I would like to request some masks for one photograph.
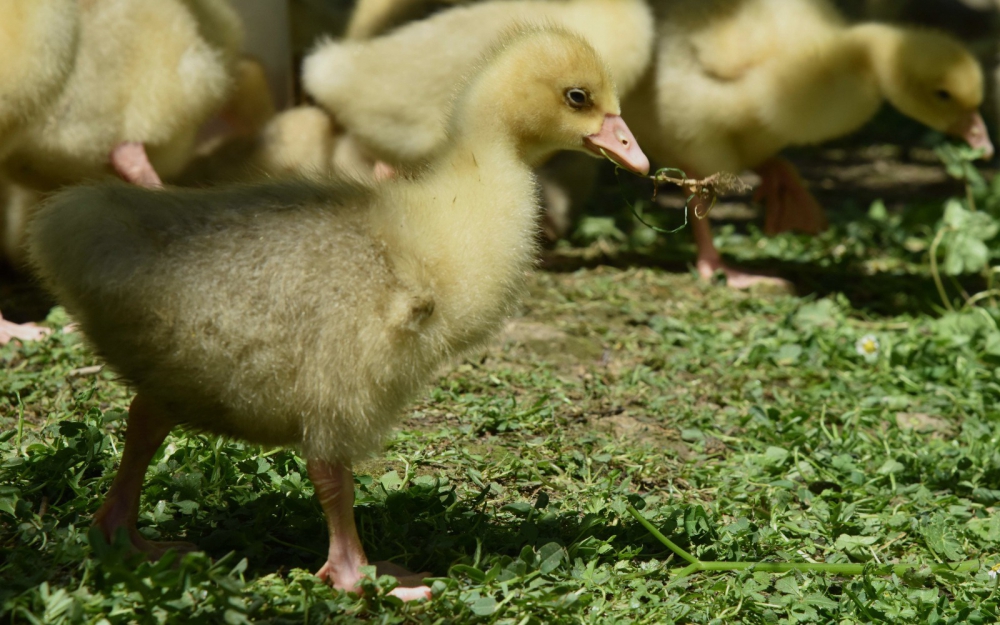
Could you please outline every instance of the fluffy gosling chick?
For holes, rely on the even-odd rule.
[[[265,445],[300,445],[329,523],[330,542],[327,560],[318,573],[338,588],[355,589],[366,559],[354,525],[351,463],[379,449],[404,406],[442,363],[490,338],[510,313],[535,256],[537,196],[530,163],[558,150],[603,151],[638,172],[648,172],[648,163],[620,116],[615,86],[602,60],[583,39],[563,31],[526,29],[506,37],[488,53],[460,94],[450,120],[451,138],[419,176],[369,186],[343,180],[326,183],[290,182],[212,190],[158,191],[118,185],[75,188],[58,195],[31,224],[30,251],[39,275],[75,316],[94,347],[138,391],[130,409],[123,462],[95,522],[107,535],[124,528],[136,548],[156,554],[165,547],[143,539],[135,529],[142,479],[146,466],[170,429],[180,424]],[[428,587],[393,591],[403,598],[429,597]]]
[[[23,140],[25,126],[57,97],[73,67],[78,41],[79,0],[0,0],[0,116],[0,161]],[[0,345],[14,339],[37,340],[47,332],[34,324],[18,324],[5,320],[0,315]],[[15,239],[14,229],[19,229],[20,210],[3,210],[0,220],[3,224],[3,242]],[[17,190],[0,177],[0,206],[4,206]]]
[[[0,166],[3,170],[1,196],[35,197],[58,187],[113,172],[127,180],[149,186],[160,186],[160,175],[173,176],[190,158],[198,129],[225,101],[242,35],[239,19],[225,0],[91,0],[0,0]],[[17,228],[20,214],[35,207],[23,202],[4,204],[4,254],[15,263],[23,256],[24,232]],[[15,324],[0,318],[0,345],[12,339],[37,340],[47,331],[32,324]]]
[[[15,150],[6,158],[5,169],[16,182],[44,191],[114,171],[127,180],[147,185],[159,185],[160,178],[177,174],[191,156],[199,127],[226,102],[242,40],[240,19],[226,0],[98,0],[77,3],[79,41],[71,70],[54,101],[28,124]]]
[[[367,41],[326,41],[317,46],[303,63],[303,85],[307,92],[333,116],[338,127],[345,129],[350,139],[359,143],[362,152],[395,167],[409,168],[421,164],[448,139],[448,115],[457,88],[498,35],[518,24],[554,24],[584,36],[607,62],[619,93],[628,93],[649,65],[653,41],[653,17],[644,0],[572,0],[564,2],[542,2],[527,0],[480,2],[447,10],[419,22],[410,23],[386,35]]]
[[[654,3],[658,32],[653,69],[623,104],[642,144],[660,164],[682,168],[693,178],[724,170],[757,169],[764,180],[760,193],[768,211],[764,230],[773,233],[792,229],[814,234],[827,226],[824,212],[803,185],[792,165],[775,156],[787,146],[819,143],[851,133],[872,118],[884,101],[929,127],[961,137],[990,156],[993,149],[978,109],[983,97],[982,72],[974,57],[955,38],[929,30],[870,23],[849,26],[828,0],[679,0]],[[720,269],[727,274],[731,286],[744,287],[762,281],[762,277],[725,267],[714,246],[708,220],[693,220],[692,226],[698,247],[698,269],[706,279]]]

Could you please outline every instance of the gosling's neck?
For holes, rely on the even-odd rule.
[[[405,280],[432,291],[435,299],[435,315],[454,343],[473,344],[488,336],[511,311],[536,256],[538,203],[535,178],[518,144],[497,118],[484,114],[437,157],[419,179],[392,187],[391,195],[397,195],[396,208],[381,227],[394,262]]]
[[[891,82],[895,64],[898,57],[898,52],[903,42],[905,35],[903,28],[886,24],[874,23],[864,23],[848,28],[845,32],[845,40],[851,45],[862,51],[867,63],[868,72],[884,91],[886,86]]]

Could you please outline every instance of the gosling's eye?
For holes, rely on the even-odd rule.
[[[943,101],[948,101],[952,98],[950,92],[944,89],[939,89],[934,92],[937,98]]]
[[[580,88],[570,88],[566,90],[565,95],[566,103],[571,107],[577,109],[581,109],[591,105],[591,96],[587,90]]]

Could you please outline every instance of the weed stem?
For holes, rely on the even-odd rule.
[[[950,312],[954,312],[954,308],[949,300],[941,279],[937,261],[937,250],[948,227],[946,226],[940,229],[933,240],[929,252],[930,268],[933,279],[943,303]]]
[[[699,566],[704,564],[692,555],[671,541],[665,536],[631,505],[628,505],[626,510],[655,537],[677,555],[686,561],[692,566]],[[685,567],[684,571],[691,567]]]
[[[935,574],[943,572],[961,573],[977,571],[982,565],[981,561],[973,560],[923,565],[911,564],[880,565],[849,563],[773,562],[700,561],[666,537],[632,505],[627,505],[626,510],[656,538],[677,555],[690,564],[673,572],[676,577],[683,577],[701,571],[734,571],[751,569],[758,572],[783,573],[791,571],[820,572],[846,576],[861,575],[867,572],[879,575],[893,574],[902,576],[925,567]]]

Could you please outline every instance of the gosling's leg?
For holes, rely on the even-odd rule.
[[[732,268],[724,264],[719,253],[714,244],[709,219],[699,219],[692,214],[689,219],[697,248],[697,260],[696,267],[701,278],[707,280],[711,279],[717,271],[722,271],[726,277],[727,285],[733,288],[744,289],[757,285],[769,285],[790,290],[792,285],[787,281],[780,278],[747,272]],[[695,212],[695,206],[691,206],[691,213]]]
[[[762,183],[755,193],[755,200],[764,202],[766,210],[764,230],[766,234],[771,235],[788,231],[794,231],[815,235],[827,229],[829,224],[823,209],[808,190],[793,164],[780,156],[768,160],[755,170],[761,177]]]
[[[121,464],[103,504],[94,517],[94,526],[99,527],[109,543],[119,528],[125,528],[134,548],[156,559],[171,549],[184,552],[197,550],[197,546],[186,542],[156,542],[147,540],[140,535],[136,527],[142,484],[149,463],[174,424],[161,409],[140,394],[134,398],[129,410],[123,455]]]
[[[139,142],[124,142],[119,144],[113,149],[110,157],[111,163],[117,174],[126,181],[141,186],[151,188],[159,188],[163,186],[159,176],[149,161],[144,145]]]
[[[744,271],[730,267],[724,263],[714,243],[711,227],[709,220],[706,214],[708,207],[703,205],[699,199],[693,199],[689,208],[689,223],[695,240],[697,252],[696,268],[700,277],[705,280],[711,280],[717,272],[721,272],[725,275],[727,286],[739,289],[744,289],[759,285],[768,285],[784,289],[791,290],[791,284],[783,279]],[[683,168],[689,176],[696,178],[703,176],[693,168]],[[706,216],[702,219],[698,219],[698,214]]]
[[[359,569],[368,563],[357,532],[354,517],[354,488],[352,470],[343,464],[333,464],[320,460],[311,459],[307,461],[308,472],[327,518],[330,542],[327,561],[315,576],[327,580],[336,588],[346,590],[355,590],[361,577]],[[431,590],[425,585],[410,587],[399,586],[390,593],[405,601],[417,599],[430,599]],[[386,571],[385,574],[393,574],[403,583],[412,582],[413,575],[399,567],[394,571]]]

